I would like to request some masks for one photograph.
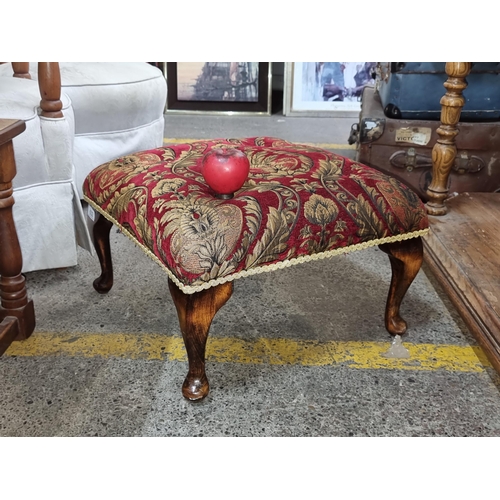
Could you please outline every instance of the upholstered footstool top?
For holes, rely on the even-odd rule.
[[[242,277],[369,247],[422,236],[428,231],[428,221],[423,203],[414,192],[398,181],[376,170],[319,148],[268,137],[255,138],[210,140],[187,143],[140,152],[119,158],[96,168],[87,177],[83,186],[85,200],[98,212],[118,226],[150,256],[162,266],[172,281],[187,295]],[[236,148],[244,152],[250,162],[249,178],[232,199],[218,199],[204,180],[201,170],[204,155],[214,148]]]

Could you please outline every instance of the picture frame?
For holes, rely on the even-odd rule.
[[[166,113],[179,113],[244,114],[271,115],[272,78],[272,63],[268,62],[248,63],[212,62],[192,63],[166,62],[167,96]]]
[[[283,113],[287,116],[358,118],[361,109],[360,98],[364,86],[374,84],[373,74],[375,70],[376,63],[360,62],[327,63],[315,62],[292,62],[285,63],[284,78],[284,92]]]

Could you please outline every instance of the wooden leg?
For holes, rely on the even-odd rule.
[[[15,341],[19,334],[19,322],[17,318],[13,317],[7,317],[2,321],[0,323],[0,357],[6,351],[13,341]]]
[[[25,130],[24,122],[13,120],[0,120],[0,337],[3,351],[11,340],[25,340],[33,333],[35,326],[35,317],[33,301],[28,299],[24,276],[21,274],[22,268],[22,255],[12,212],[12,208],[14,204],[12,181],[16,173],[15,159],[12,138]],[[17,326],[13,326],[13,322],[17,322]]]
[[[421,238],[420,237],[402,241],[380,245],[379,248],[389,255],[392,271],[392,277],[387,302],[385,316],[385,327],[392,336],[403,335],[407,329],[407,324],[401,317],[399,313],[401,303],[410,285],[413,281],[421,267],[423,260],[423,246]]]
[[[466,102],[462,94],[467,85],[466,78],[471,68],[471,63],[459,62],[449,62],[445,64],[448,78],[444,85],[446,92],[441,101],[441,124],[437,131],[438,139],[432,150],[432,181],[427,190],[428,201],[425,207],[428,213],[435,216],[440,216],[447,214],[447,208],[444,203],[448,195],[448,180],[456,155],[455,137],[458,133],[458,125],[462,108]]]
[[[200,400],[206,397],[209,391],[209,385],[205,370],[205,351],[210,325],[217,311],[225,304],[232,294],[233,288],[233,282],[225,283],[194,294],[184,294],[169,278],[169,288],[178,313],[179,322],[188,357],[189,370],[182,387],[183,396],[187,399],[193,401]]]
[[[92,283],[96,291],[102,294],[109,292],[113,285],[113,271],[110,244],[110,231],[113,224],[104,217],[100,215],[93,228],[94,244],[101,266],[101,275]]]

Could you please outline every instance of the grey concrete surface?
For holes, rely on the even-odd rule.
[[[200,403],[190,403],[182,398],[180,388],[187,370],[187,362],[161,359],[129,359],[112,355],[88,357],[62,355],[14,357],[7,352],[0,360],[0,436],[500,436],[500,382],[491,368],[478,373],[456,372],[446,370],[412,371],[381,369],[354,369],[345,364],[319,366],[255,364],[207,362],[207,373],[212,387],[208,398]],[[211,325],[210,338],[279,338],[298,340],[386,342],[390,340],[382,322],[390,275],[388,256],[374,248],[238,280],[232,298],[219,312]],[[108,295],[97,295],[91,284],[100,271],[97,258],[80,249],[77,267],[28,273],[27,286],[35,305],[37,324],[35,335],[45,332],[62,333],[112,335],[116,333],[180,335],[176,313],[168,290],[166,274],[126,237],[113,228],[111,238],[116,283]],[[280,115],[261,118],[167,116],[165,136],[194,138],[263,135],[276,135],[293,141],[343,144],[352,120],[284,118]],[[406,297],[401,310],[410,327],[405,342],[466,346],[477,344],[424,264]]]
[[[249,116],[205,115],[191,115],[183,113],[167,112],[164,138],[200,138],[198,139],[252,137],[265,135],[280,138],[294,142],[317,143],[339,145],[347,145],[352,123],[358,122],[356,118],[343,118],[325,117],[321,118],[286,116],[281,111],[269,116],[261,115],[254,117]],[[350,148],[337,148],[338,153],[353,159],[356,152]]]

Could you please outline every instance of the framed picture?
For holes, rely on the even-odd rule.
[[[253,62],[166,62],[166,74],[168,90],[166,112],[210,113],[271,114],[271,63]]]
[[[294,116],[322,116],[359,117],[361,93],[365,85],[374,85],[373,73],[377,64],[373,62],[294,62],[285,64],[284,99],[283,107],[285,115]]]

